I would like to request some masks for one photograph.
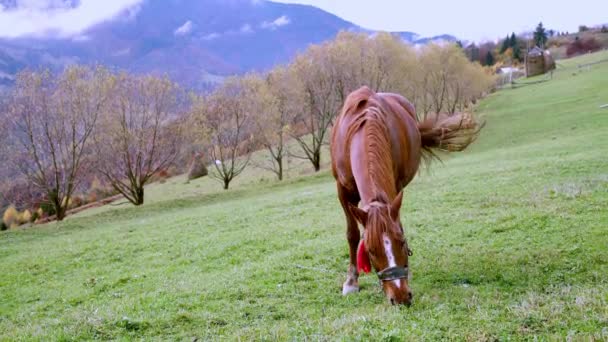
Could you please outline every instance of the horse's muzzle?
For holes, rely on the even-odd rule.
[[[391,305],[402,305],[411,306],[413,298],[413,295],[411,291],[408,291],[404,298],[399,298],[395,296],[389,296],[389,301]]]

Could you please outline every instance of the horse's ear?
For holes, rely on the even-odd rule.
[[[398,195],[396,196],[391,205],[391,209],[390,211],[391,217],[393,221],[398,221],[399,217],[400,210],[402,203],[403,195],[403,191],[400,191]]]
[[[365,227],[366,221],[367,223],[368,213],[364,210],[362,209],[357,206],[351,205],[349,203],[351,213],[355,216],[355,218],[359,223]]]

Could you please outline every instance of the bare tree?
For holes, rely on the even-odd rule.
[[[371,39],[368,35],[342,31],[335,40],[311,48],[296,58],[290,69],[296,77],[291,88],[297,92],[300,96],[292,96],[292,102],[300,102],[295,107],[301,110],[294,118],[291,134],[298,143],[303,153],[297,154],[291,153],[295,157],[309,160],[317,172],[321,165],[321,153],[328,131],[343,102],[349,93],[365,85],[376,91],[408,92],[416,88],[416,79],[410,75],[416,68],[416,56],[413,50],[398,39],[388,34],[380,34]]]
[[[209,153],[214,162],[214,169],[210,176],[222,182],[224,189],[228,189],[232,180],[242,173],[249,163],[253,149],[253,130],[252,109],[246,99],[250,96],[247,77],[241,78],[234,78],[229,79],[213,93],[206,97],[199,97],[193,107],[193,113],[194,119],[202,134],[209,139],[208,147]]]
[[[291,153],[293,157],[310,160],[316,172],[321,169],[321,147],[326,144],[327,135],[341,103],[340,97],[336,94],[337,86],[337,81],[331,69],[331,62],[323,46],[313,46],[304,54],[299,56],[291,66],[292,72],[294,72],[297,80],[293,85],[300,88],[302,95],[301,111],[294,116],[294,122],[291,134],[298,144],[304,154]]]
[[[256,96],[260,105],[259,110],[256,110],[255,119],[258,135],[257,140],[268,153],[268,160],[255,165],[272,172],[276,175],[279,181],[283,180],[284,174],[284,163],[285,159],[288,155],[287,142],[289,135],[293,114],[297,110],[291,105],[295,102],[291,100],[297,96],[292,85],[294,81],[287,69],[282,67],[278,67],[271,71],[268,75],[263,86],[258,87]]]
[[[442,46],[431,44],[422,49],[419,55],[419,65],[418,82],[422,91],[421,95],[416,98],[417,107],[425,116],[443,112],[452,114],[459,110],[463,110],[473,101],[478,98],[494,84],[494,77],[484,71],[483,67],[477,62],[471,63],[460,49],[453,45]]]
[[[398,38],[388,33],[380,33],[371,39],[368,35],[349,32],[341,32],[335,41],[326,44],[326,52],[331,62],[330,66],[338,88],[336,93],[342,103],[348,94],[364,85],[377,92],[384,91],[396,92],[410,85],[414,82],[408,74],[414,70],[416,57],[414,51]]]
[[[136,76],[123,73],[108,78],[107,82],[113,85],[112,100],[107,106],[97,134],[95,135],[97,156],[97,167],[114,189],[135,205],[142,205],[144,201],[144,187],[158,172],[168,167],[179,155],[182,142],[182,129],[179,102],[179,90],[169,79],[150,76]]]
[[[15,157],[16,166],[32,185],[41,190],[54,208],[57,220],[62,220],[65,216],[68,204],[84,173],[84,161],[97,120],[108,95],[102,81],[107,71],[100,69],[91,69],[83,67],[70,67],[56,79],[50,72],[36,72],[24,71],[19,74],[8,107],[10,122],[8,133],[15,143],[10,154]]]

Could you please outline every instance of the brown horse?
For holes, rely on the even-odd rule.
[[[343,289],[345,295],[359,290],[358,282],[359,268],[366,269],[365,263],[370,261],[376,271],[386,295],[392,304],[411,304],[412,294],[408,282],[408,257],[411,253],[404,235],[399,213],[402,201],[402,189],[411,182],[418,170],[421,158],[429,159],[435,156],[432,149],[459,151],[464,149],[476,138],[481,127],[470,118],[460,114],[429,119],[419,122],[413,106],[399,94],[375,93],[365,86],[348,95],[332,130],[331,149],[333,175],[336,179],[338,196],[346,217],[347,225],[347,238],[350,249],[350,263]],[[360,234],[357,221],[364,227],[364,239],[360,242]],[[358,207],[359,201],[363,207]]]

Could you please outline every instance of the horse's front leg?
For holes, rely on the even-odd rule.
[[[355,217],[354,217],[349,208],[349,202],[343,189],[338,185],[338,196],[346,217],[347,226],[346,235],[349,246],[350,262],[348,268],[346,280],[343,285],[343,295],[346,295],[350,293],[359,291],[357,263],[357,251],[360,239],[360,234]],[[357,201],[352,205],[357,205]]]
[[[357,268],[357,251],[360,239],[360,233],[355,220],[351,216],[347,218],[347,231],[346,233],[349,246],[350,262],[348,267],[347,276],[346,280],[343,285],[343,295],[359,291],[358,277],[359,275]]]

